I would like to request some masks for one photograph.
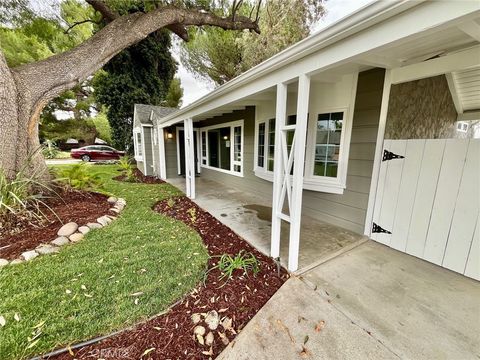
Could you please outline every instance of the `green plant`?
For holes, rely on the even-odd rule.
[[[42,152],[43,156],[47,159],[52,159],[56,158],[60,151],[56,145],[52,140],[46,140],[43,145],[42,148]]]
[[[187,212],[189,214],[191,222],[194,223],[196,222],[197,218],[197,213],[195,208],[193,207],[192,207],[188,209]]]
[[[79,163],[74,165],[67,167],[61,169],[58,173],[59,178],[56,180],[67,184],[73,188],[77,189],[86,190],[94,190],[99,189],[103,187],[103,182],[101,178],[97,173],[93,172],[87,164],[83,163]]]
[[[42,210],[47,209],[55,215],[53,211],[43,200],[48,197],[46,194],[56,194],[49,185],[46,179],[41,172],[35,172],[29,176],[26,175],[26,171],[31,162],[29,160],[20,170],[12,180],[8,179],[3,169],[0,168],[0,218],[9,214],[14,216],[23,215],[28,215],[38,219],[42,218],[46,218],[46,214]]]
[[[130,182],[136,182],[136,179],[134,170],[132,166],[131,158],[129,156],[125,155],[119,159],[119,165],[123,175],[125,176],[127,181]]]
[[[243,275],[247,275],[250,270],[255,276],[260,270],[260,264],[258,260],[252,253],[248,253],[243,250],[241,250],[237,255],[233,257],[229,254],[223,254],[220,258],[217,264],[210,271],[214,269],[219,269],[222,274],[220,280],[226,279],[227,281],[233,277],[235,270],[243,270]]]
[[[175,202],[174,198],[169,198],[167,201],[167,205],[170,209],[171,208],[175,205]]]

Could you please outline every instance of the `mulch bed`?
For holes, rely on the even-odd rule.
[[[135,182],[150,184],[161,184],[166,182],[158,178],[151,176],[146,176],[138,169],[134,169],[134,175],[136,180]],[[129,182],[126,175],[120,175],[115,177],[112,179],[119,181]]]
[[[174,203],[165,200],[156,204],[153,210],[182,221],[197,231],[201,236],[211,257],[208,265],[210,269],[215,265],[220,255],[227,253],[235,255],[242,250],[253,253],[260,262],[260,272],[256,275],[243,276],[242,272],[238,270],[233,278],[227,282],[218,278],[222,275],[217,268],[209,272],[206,280],[172,308],[168,313],[145,322],[96,344],[76,350],[73,356],[67,352],[57,357],[61,359],[90,359],[94,357],[105,359],[178,359],[214,359],[226,347],[226,343],[233,340],[237,334],[282,285],[288,277],[286,270],[280,267],[270,258],[259,252],[231,230],[186,197],[178,197]],[[196,325],[192,322],[192,314],[205,313],[213,310],[218,311],[221,318],[232,318],[232,330],[225,330],[221,324],[214,332],[214,342],[212,346],[200,345],[195,339],[193,332]],[[143,355],[147,349],[151,349],[147,355]],[[222,341],[221,336],[229,339]],[[200,323],[206,327],[205,323]]]
[[[8,260],[12,260],[19,257],[22,252],[34,249],[40,244],[49,242],[56,238],[57,232],[62,225],[72,221],[77,223],[83,225],[89,222],[95,222],[97,218],[107,214],[111,206],[107,201],[107,196],[97,193],[82,191],[77,191],[60,188],[56,189],[57,195],[53,195],[44,200],[47,205],[53,210],[57,217],[49,210],[44,207],[43,211],[47,219],[24,218],[7,221],[0,219],[1,224],[0,229],[0,257]]]

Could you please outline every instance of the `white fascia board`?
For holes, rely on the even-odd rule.
[[[153,127],[153,125],[151,124],[141,124],[142,127]]]
[[[451,54],[426,61],[397,68],[392,70],[392,84],[402,83],[453,72],[478,66],[480,63],[480,46],[474,46],[474,47]]]
[[[281,82],[286,82],[295,78],[300,74],[327,70],[333,67],[360,59],[366,55],[377,54],[391,44],[404,42],[471,20],[480,15],[480,4],[474,1],[398,1],[394,3],[379,1],[368,6],[319,33],[309,37],[258,65],[188,106],[160,120],[163,126],[169,126],[189,117],[193,117],[272,87]]]

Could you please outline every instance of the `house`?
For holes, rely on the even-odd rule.
[[[378,242],[480,281],[480,141],[478,127],[480,116],[480,3],[473,1],[380,1],[371,4],[283,51],[182,109],[167,114],[151,112],[148,120],[136,121],[134,132],[138,165],[141,170],[167,180],[185,175],[187,197],[194,199],[197,193],[196,182],[197,175],[252,194],[271,194],[272,208],[271,257],[279,257],[281,222],[289,223],[288,269],[294,272],[298,267],[302,215],[306,215],[356,233],[365,235]]]

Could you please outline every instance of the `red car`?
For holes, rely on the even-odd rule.
[[[117,160],[121,157],[125,155],[125,151],[119,151],[111,147],[103,145],[91,145],[80,148],[71,150],[71,157],[75,159],[80,159],[86,162],[93,161],[113,160]]]

